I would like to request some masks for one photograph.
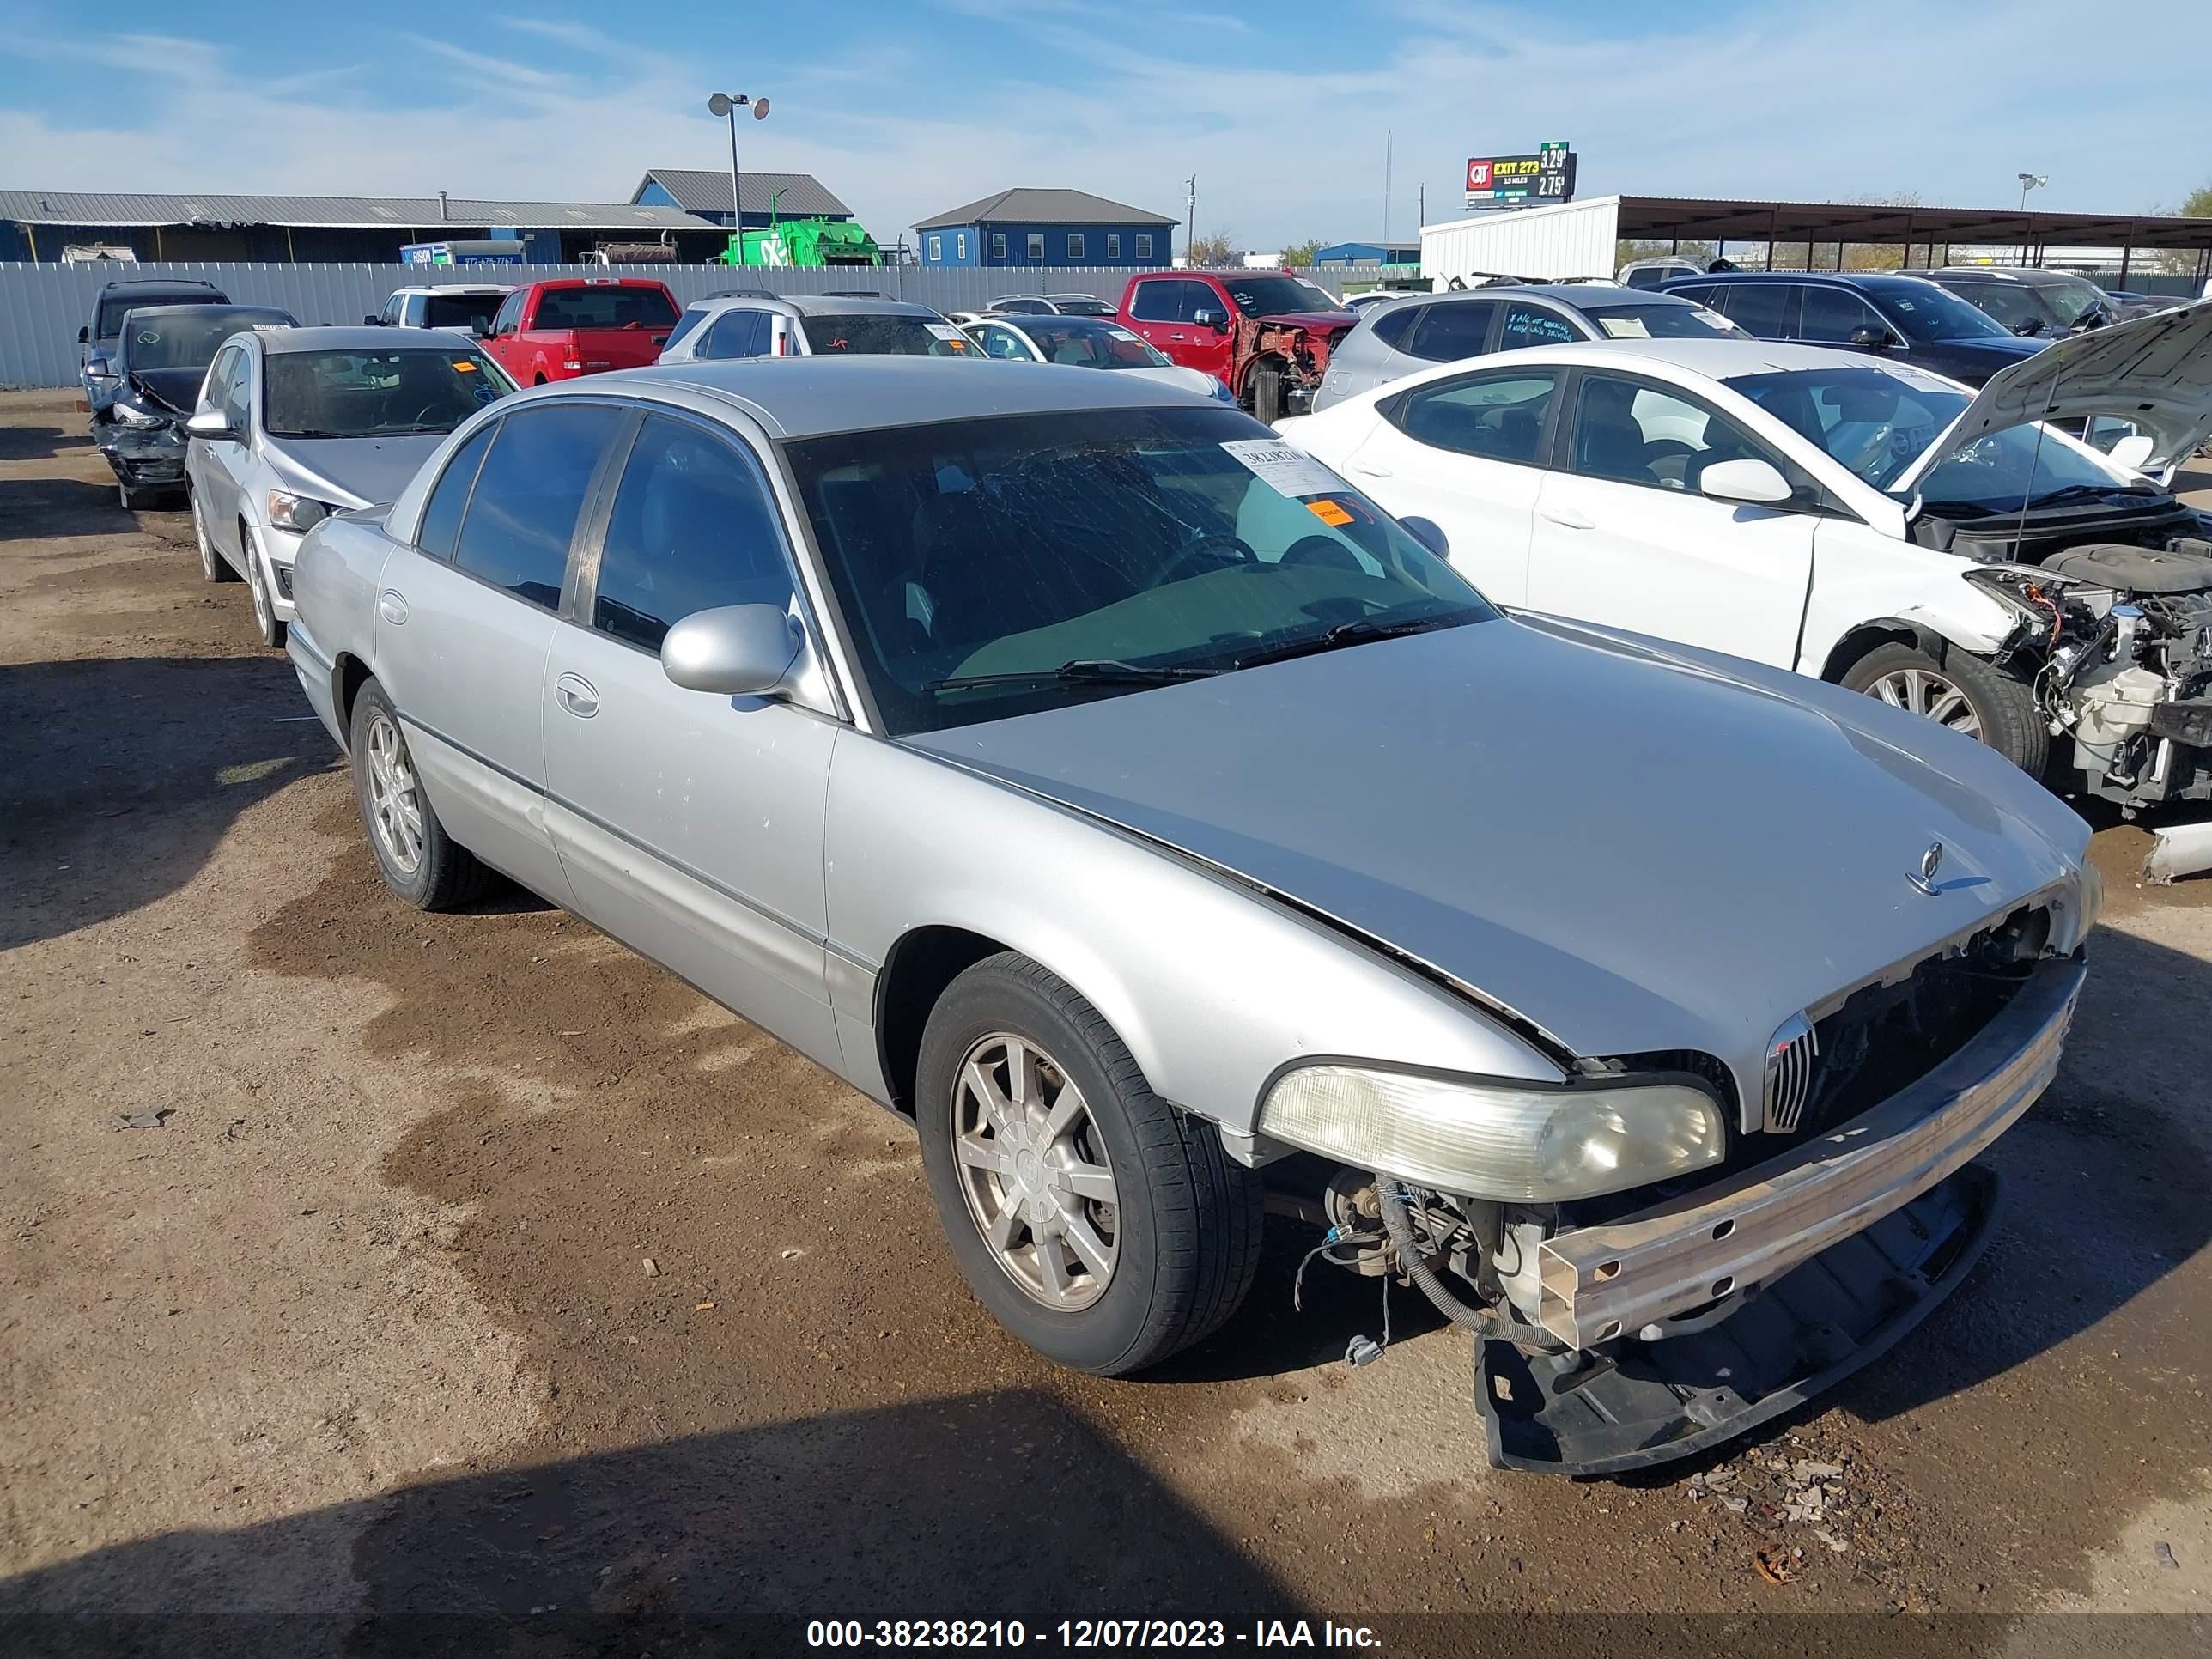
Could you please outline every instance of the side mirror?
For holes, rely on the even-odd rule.
[[[2154,440],[2149,434],[2136,433],[2120,438],[2112,447],[2109,453],[2110,459],[2117,465],[2132,471],[2140,471],[2150,459],[2155,447]]]
[[[1407,516],[1398,519],[1398,522],[1419,544],[1439,558],[1449,558],[1449,541],[1442,527],[1431,519],[1419,516]]]
[[[206,410],[190,416],[184,424],[187,435],[211,441],[241,441],[241,434],[229,423],[227,415],[220,410]]]
[[[782,606],[758,604],[719,607],[696,612],[672,624],[663,641],[660,655],[665,678],[679,687],[724,696],[754,696],[769,695],[781,686],[799,655],[800,637]]]
[[[1699,478],[1699,491],[1707,498],[1726,503],[1770,507],[1785,507],[1795,499],[1795,493],[1778,470],[1765,459],[1748,458],[1712,463],[1705,468]]]
[[[1894,343],[1894,337],[1885,328],[1869,325],[1855,330],[1850,337],[1850,344],[1865,349],[1884,349]]]
[[[1223,314],[1209,308],[1200,308],[1193,312],[1192,319],[1194,325],[1212,328],[1218,332],[1226,329],[1226,319]]]
[[[77,343],[82,345],[89,343],[90,337],[88,325],[81,325],[76,336]]]
[[[111,375],[113,371],[111,359],[106,353],[94,352],[85,362],[85,371],[89,376],[99,377]]]
[[[381,326],[382,321],[380,315],[372,314],[367,314],[362,317],[362,322],[364,325],[372,326]]]

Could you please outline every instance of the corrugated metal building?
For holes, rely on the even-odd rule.
[[[744,198],[744,223],[750,227],[768,227],[772,220],[816,217],[846,222],[854,216],[849,208],[810,173],[746,171],[740,173]],[[732,222],[732,179],[727,170],[654,168],[647,171],[630,199],[634,204],[674,207],[724,228]]]
[[[497,201],[437,196],[428,198],[319,197],[262,194],[87,192],[0,190],[0,261],[59,262],[68,246],[94,245],[131,248],[140,261],[335,263],[398,261],[402,246],[429,240],[470,239],[519,240],[532,264],[576,261],[601,243],[674,240],[681,258],[703,261],[726,240],[712,223],[681,208],[666,204]]]
[[[1504,275],[1541,279],[1609,278],[1614,274],[1620,196],[1543,207],[1491,210],[1457,221],[1424,226],[1420,233],[1420,270],[1439,288],[1455,279],[1470,283],[1486,276]]]

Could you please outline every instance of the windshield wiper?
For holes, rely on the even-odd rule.
[[[1304,635],[1240,655],[1233,659],[1233,665],[1239,669],[1389,638],[1431,631],[1478,618],[1482,613],[1472,607],[1461,607],[1449,611],[1395,622],[1375,618],[1359,618],[1337,624],[1320,634]]]
[[[1152,685],[1207,678],[1224,671],[1210,667],[1181,666],[1147,666],[1112,659],[1075,659],[1053,669],[957,676],[927,683],[921,690],[934,692],[986,686],[1064,684],[1114,685]]]
[[[2053,505],[2069,501],[2104,498],[2114,495],[2155,495],[2160,493],[2155,486],[2142,486],[2113,482],[2106,483],[2074,483],[2032,497],[2027,504],[2029,508]]]

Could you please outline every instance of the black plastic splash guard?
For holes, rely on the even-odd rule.
[[[1497,1339],[1477,1341],[1475,1395],[1485,1419],[1490,1459],[1498,1467],[1590,1476],[1639,1470],[1715,1447],[1813,1398],[1885,1352],[1958,1285],[1986,1246],[1996,1210],[1998,1183],[1994,1172],[1972,1164],[1898,1211],[1747,1295],[1737,1311],[1708,1328],[1649,1344],[1626,1340],[1596,1355],[1529,1355]]]

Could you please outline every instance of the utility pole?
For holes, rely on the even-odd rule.
[[[1425,185],[1424,182],[1419,188],[1417,197],[1417,210],[1418,226],[1425,227]]]
[[[1197,198],[1196,178],[1194,174],[1186,180],[1188,222],[1185,258],[1187,266],[1194,263],[1194,252],[1195,240],[1194,226],[1195,221],[1195,205]]]
[[[1382,241],[1384,255],[1383,263],[1388,263],[1392,191],[1392,157],[1393,131],[1386,128],[1385,165],[1382,227]]]

